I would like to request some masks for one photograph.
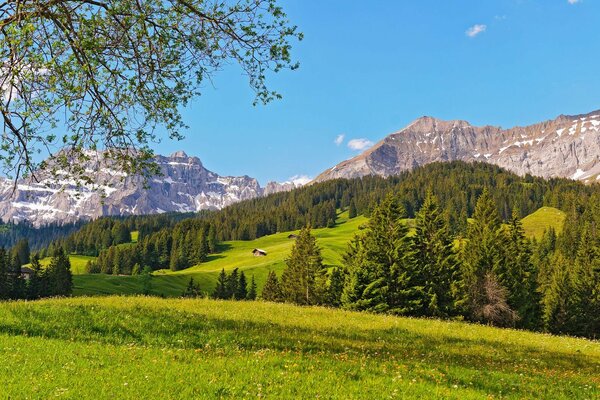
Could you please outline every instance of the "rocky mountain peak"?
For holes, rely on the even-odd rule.
[[[118,215],[151,214],[167,212],[191,212],[220,209],[236,202],[261,196],[283,190],[289,190],[293,188],[286,184],[281,185],[273,183],[267,188],[262,188],[256,179],[246,176],[222,176],[205,168],[197,157],[189,157],[184,151],[178,151],[167,157],[157,155],[155,160],[160,168],[161,174],[151,178],[145,187],[142,177],[128,175],[111,167],[109,163],[104,160],[102,152],[97,152],[83,168],[93,176],[95,185],[88,185],[74,181],[69,176],[59,174],[58,179],[47,177],[40,173],[40,182],[25,180],[18,181],[16,190],[13,194],[13,182],[0,177],[0,218],[4,221],[19,222],[28,221],[38,226],[53,222],[71,222],[81,219],[91,219],[103,216]]]
[[[181,150],[180,150],[173,153],[168,157],[171,158],[188,158],[188,156],[185,151]]]
[[[466,161],[481,161],[495,164],[522,175],[529,174],[545,177],[564,177],[591,182],[600,182],[600,111],[572,116],[561,115],[555,119],[528,126],[507,129],[491,126],[476,127],[463,120],[445,121],[430,117],[419,118],[402,130],[387,137],[365,152],[326,171],[317,177],[316,181],[338,178],[350,178],[368,175],[390,176],[431,162],[461,160]]]

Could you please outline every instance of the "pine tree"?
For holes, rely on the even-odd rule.
[[[549,278],[548,286],[544,292],[542,300],[543,312],[542,316],[545,329],[550,332],[560,334],[573,333],[576,317],[574,310],[574,306],[577,302],[577,298],[570,275],[573,269],[572,262],[562,255],[562,252],[558,252],[553,258],[551,265],[552,269]]]
[[[571,277],[576,295],[574,307],[573,311],[576,315],[572,333],[589,337],[597,337],[600,333],[600,248],[599,241],[592,223],[586,222],[583,227],[575,264]]]
[[[182,297],[187,298],[196,298],[201,296],[201,290],[199,284],[195,283],[193,277],[190,279],[186,288],[182,295]]]
[[[235,297],[239,289],[239,272],[238,268],[234,268],[227,278],[226,291],[226,299],[235,299]]]
[[[216,299],[227,299],[228,297],[228,292],[227,288],[228,284],[228,277],[224,269],[223,268],[218,277],[216,286],[213,292],[212,297]]]
[[[342,295],[344,288],[344,275],[341,269],[335,266],[330,273],[329,282],[327,288],[327,305],[334,307],[340,307],[342,303]]]
[[[257,296],[257,286],[256,284],[254,275],[252,275],[250,285],[247,296],[247,300],[256,300]]]
[[[276,302],[282,301],[282,296],[280,284],[277,276],[274,271],[270,270],[268,274],[266,281],[261,293],[261,299],[265,301]]]
[[[145,266],[141,274],[140,273],[140,278],[142,285],[142,294],[146,296],[150,295],[152,290],[152,270],[149,266]]]
[[[409,229],[403,220],[405,213],[404,209],[394,196],[390,194],[374,209],[366,231],[355,239],[344,259],[346,268],[349,274],[343,296],[344,307],[351,309],[398,314],[411,314],[418,308],[418,300],[415,289],[412,285],[411,280],[413,276],[414,254],[408,233]]]
[[[505,248],[505,262],[498,266],[496,273],[500,284],[507,289],[507,303],[517,314],[519,319],[517,326],[532,329],[539,327],[540,310],[539,305],[540,300],[537,284],[537,272],[532,260],[532,254],[530,241],[526,237],[518,212],[514,209],[507,233],[507,240]]]
[[[27,239],[20,239],[17,243],[13,249],[13,254],[18,259],[19,267],[23,265],[28,264],[30,260],[30,251],[29,244]]]
[[[44,288],[43,281],[43,271],[41,266],[40,261],[39,255],[35,254],[31,257],[31,263],[30,268],[32,269],[33,273],[29,280],[27,287],[28,297],[30,299],[37,299],[46,295],[43,289]]]
[[[455,314],[455,307],[459,276],[459,265],[449,228],[440,211],[437,198],[429,191],[420,210],[416,216],[416,232],[413,238],[415,253],[415,267],[413,284],[418,290],[420,308],[416,313],[420,315],[442,317],[447,317]]]
[[[494,322],[485,320],[481,310],[492,305],[486,289],[486,282],[492,282],[492,287],[497,284],[498,280],[496,275],[505,261],[505,252],[506,238],[502,229],[500,217],[495,204],[486,188],[477,201],[473,218],[467,229],[467,239],[462,250],[462,282],[463,296],[461,303],[466,305],[469,314],[472,319],[485,322]]]
[[[365,246],[365,236],[359,233],[355,235],[348,245],[348,249],[343,257],[343,263],[347,273],[341,300],[343,308],[354,310],[366,310],[372,308],[372,299],[366,299],[363,295],[366,289],[375,278],[375,271],[368,262]]]
[[[246,278],[245,273],[241,270],[239,277],[238,285],[237,286],[237,290],[234,296],[236,300],[244,300],[247,298],[248,294],[248,287]]]
[[[0,248],[0,300],[8,299],[10,296],[10,288],[8,280],[8,260],[6,252],[4,248]]]
[[[349,209],[349,218],[352,219],[356,217],[357,216],[357,212],[356,205],[354,200],[353,198],[350,202]]]
[[[321,255],[320,250],[316,242],[316,238],[312,235],[309,227],[305,227],[300,232],[292,248],[290,256],[286,260],[286,268],[283,273],[281,280],[281,289],[284,301],[302,305],[310,305],[319,304],[324,300],[323,297],[325,290],[325,281],[324,268]]]
[[[73,286],[71,268],[69,257],[60,246],[55,252],[48,267],[49,285],[51,295],[56,296],[67,296],[71,295]]]

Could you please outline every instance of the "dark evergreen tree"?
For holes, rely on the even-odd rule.
[[[47,274],[49,281],[50,294],[53,296],[67,296],[71,295],[73,286],[71,268],[69,257],[61,247],[59,247],[54,254],[47,269]]]
[[[449,228],[440,211],[438,199],[429,191],[424,202],[416,217],[416,231],[413,238],[415,253],[415,263],[413,283],[419,299],[420,309],[416,310],[418,315],[442,317],[447,317],[455,314],[458,288],[459,284],[459,265],[452,236],[450,235]]]
[[[534,329],[540,327],[540,299],[537,284],[537,270],[534,265],[532,259],[531,243],[526,237],[517,209],[514,209],[507,231],[507,238],[505,250],[504,263],[497,267],[497,276],[500,284],[507,289],[507,303],[518,315],[517,326],[525,328]]]
[[[10,288],[8,278],[9,268],[8,263],[8,259],[7,254],[4,248],[0,248],[0,300],[4,300],[10,298]]]
[[[142,286],[142,294],[147,296],[151,294],[152,290],[152,270],[149,266],[145,266],[140,276],[140,278]]]
[[[31,262],[30,267],[33,272],[30,278],[27,286],[28,298],[31,299],[36,299],[47,296],[46,287],[44,280],[45,280],[44,272],[40,263],[40,259],[38,254],[34,254],[31,258]]]
[[[334,267],[331,272],[329,278],[327,289],[327,295],[326,304],[333,307],[340,307],[342,303],[342,296],[344,288],[345,278],[342,270],[338,267]]]
[[[16,259],[18,261],[19,267],[26,264],[30,263],[30,251],[29,244],[27,239],[20,239],[17,243],[13,249],[13,255]]]
[[[190,279],[186,288],[182,295],[182,297],[187,298],[194,298],[201,297],[202,293],[200,287],[198,283],[195,283],[193,277]]]
[[[349,218],[351,219],[356,217],[357,215],[357,209],[354,200],[352,200],[350,201],[349,210]]]
[[[229,298],[228,293],[228,284],[229,282],[228,277],[224,269],[222,269],[218,277],[216,286],[213,292],[212,297],[216,299],[225,299]]]
[[[247,300],[256,300],[257,296],[257,287],[254,276],[253,274],[252,276],[247,296]]]
[[[261,293],[261,299],[265,301],[276,302],[282,301],[282,295],[279,280],[275,272],[271,270],[268,274],[266,281]]]
[[[500,303],[489,296],[497,293],[488,289],[500,286],[500,292],[505,293],[506,289],[499,283],[497,275],[506,261],[505,256],[506,237],[502,229],[500,217],[495,203],[486,188],[477,201],[473,218],[467,229],[467,239],[462,250],[462,274],[463,302],[466,306],[471,319],[478,321],[496,324],[503,324],[508,323],[503,312],[501,320],[493,321],[487,320],[486,315],[497,315],[493,312],[483,312]]]
[[[343,297],[345,307],[350,309],[367,310],[378,312],[387,312],[395,314],[410,314],[415,312],[419,306],[415,288],[412,284],[414,261],[414,252],[408,235],[409,229],[403,219],[405,215],[404,209],[395,197],[390,194],[374,210],[365,233],[360,235],[354,242],[345,258],[345,262],[349,275]]]
[[[235,268],[227,277],[226,292],[226,299],[235,299],[239,289],[239,269]]]
[[[316,242],[316,238],[312,235],[310,227],[304,227],[299,233],[295,243],[292,248],[290,256],[286,260],[286,268],[283,273],[281,280],[281,290],[284,301],[302,305],[309,305],[320,304],[324,301],[325,285],[325,273],[320,250]]]
[[[248,285],[245,274],[242,270],[239,275],[239,279],[236,292],[235,293],[234,298],[237,300],[246,300],[248,295]]]

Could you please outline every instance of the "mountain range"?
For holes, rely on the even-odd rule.
[[[370,175],[391,176],[429,163],[459,160],[489,162],[521,175],[529,174],[544,177],[565,177],[589,183],[600,181],[600,110],[587,114],[571,116],[561,115],[555,119],[528,126],[505,129],[493,126],[476,127],[463,120],[445,121],[426,116],[419,118],[403,129],[388,136],[366,151],[321,173],[313,182],[317,182],[338,178],[352,178]],[[221,176],[205,168],[200,160],[181,151],[167,156],[156,155],[156,163],[160,166],[161,174],[150,179],[144,188],[143,177],[129,175],[113,169],[99,152],[83,168],[94,177],[95,185],[78,185],[64,172],[57,180],[40,172],[38,182],[23,179],[16,183],[0,177],[0,220],[15,222],[28,221],[38,226],[53,222],[61,223],[110,215],[127,215],[169,212],[193,212],[201,210],[219,209],[236,202],[295,188],[303,184],[296,182],[269,182],[262,188],[257,180],[248,176]]]
[[[403,129],[388,136],[360,155],[345,161],[321,173],[314,181],[321,181],[337,178],[349,178],[371,175],[389,176],[430,163],[459,160],[466,161],[481,161],[495,164],[520,175],[530,174],[547,178],[554,177],[564,177],[591,183],[600,179],[600,110],[589,114],[570,116],[562,115],[552,120],[524,127],[516,127],[508,129],[492,126],[476,127],[463,120],[445,121],[425,116],[416,120]]]
[[[167,157],[158,155],[155,160],[162,172],[145,183],[141,176],[129,175],[110,167],[109,162],[103,158],[103,153],[95,153],[84,166],[85,170],[97,184],[87,185],[76,182],[65,173],[58,172],[58,178],[52,177],[40,170],[36,183],[30,179],[18,181],[15,189],[15,183],[7,179],[0,179],[0,219],[6,222],[20,222],[27,221],[37,226],[53,222],[65,223],[111,215],[134,215],[170,212],[191,212],[220,209],[233,203],[285,190],[291,190],[298,186],[298,182],[269,182],[263,189],[256,179],[246,176],[221,176],[205,168],[199,158],[189,156],[180,150]]]

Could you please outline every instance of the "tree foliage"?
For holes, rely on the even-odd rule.
[[[44,166],[56,175],[61,170],[86,183],[94,183],[88,173],[78,166],[91,157],[87,149],[106,149],[108,156],[123,172],[148,174],[156,171],[149,144],[157,139],[156,130],[160,127],[166,130],[170,138],[179,139],[185,126],[179,110],[200,93],[201,85],[227,64],[236,63],[243,70],[256,94],[256,102],[266,103],[280,96],[266,86],[268,72],[297,67],[291,56],[291,41],[302,38],[275,0],[208,1],[200,0],[141,0],[133,2],[126,0],[18,0],[0,3],[0,57],[3,61],[0,85],[3,95],[0,105],[5,133],[0,140],[0,160],[16,177],[36,173],[35,153],[56,146],[65,147]]]

